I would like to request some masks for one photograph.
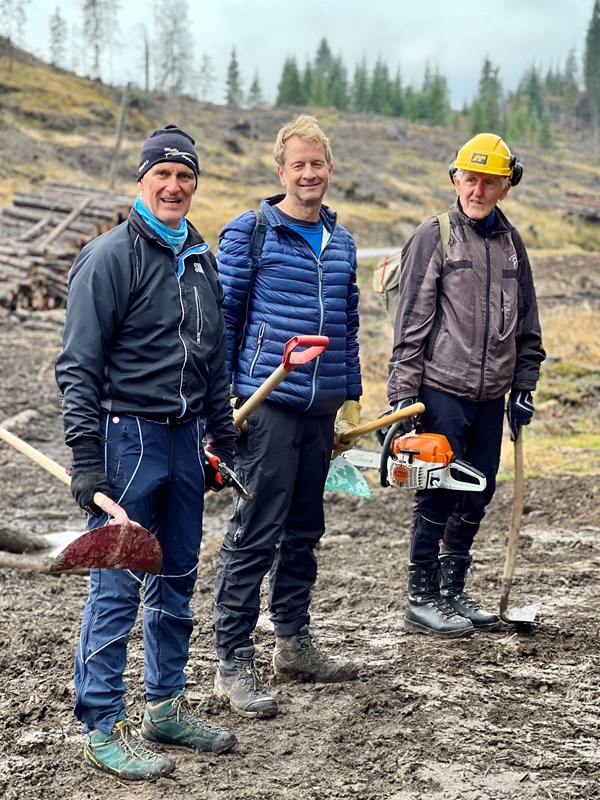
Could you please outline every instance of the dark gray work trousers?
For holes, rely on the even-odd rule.
[[[250,501],[234,498],[234,509],[218,559],[213,616],[214,643],[219,659],[227,659],[235,648],[250,646],[260,610],[260,589],[263,578],[269,571],[269,589],[268,606],[276,637],[296,635],[310,620],[309,610],[312,588],[316,580],[317,566],[314,549],[324,532],[323,494],[332,450],[335,415],[313,416],[273,403],[265,402],[248,418],[248,432],[242,434],[236,443],[234,465],[238,477],[254,494]]]
[[[465,492],[447,489],[432,489],[417,491],[410,542],[410,559],[412,563],[423,565],[437,561],[438,554],[468,555],[488,504],[494,495],[500,458],[504,409],[504,396],[486,402],[476,402],[421,386],[418,398],[425,404],[426,410],[419,420],[426,432],[439,433],[446,436],[456,457],[465,460],[484,474],[487,480],[486,488],[481,492]]]

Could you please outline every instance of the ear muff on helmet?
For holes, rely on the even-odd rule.
[[[511,155],[510,163],[511,171],[510,180],[511,186],[516,186],[521,180],[523,176],[523,164],[519,161],[517,155]]]
[[[449,166],[449,173],[450,181],[454,186],[454,176],[457,171],[457,169],[454,165],[455,162],[452,162]]]

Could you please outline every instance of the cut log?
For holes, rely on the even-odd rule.
[[[6,551],[17,554],[28,553],[50,549],[51,547],[45,537],[39,535],[10,528],[0,524],[0,550]]]

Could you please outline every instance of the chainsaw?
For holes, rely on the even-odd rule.
[[[486,477],[478,470],[463,460],[455,458],[448,439],[443,434],[431,433],[419,433],[397,434],[398,424],[390,428],[385,438],[381,454],[354,449],[343,452],[341,456],[357,467],[379,469],[381,485],[417,490],[430,489],[447,489],[465,491],[483,491],[487,485]]]

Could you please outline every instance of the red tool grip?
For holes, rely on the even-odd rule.
[[[291,372],[296,366],[307,363],[321,355],[328,346],[329,340],[328,336],[310,335],[296,336],[287,341],[284,347],[282,366],[286,372]],[[301,351],[297,351],[296,347],[303,347],[307,349]]]

